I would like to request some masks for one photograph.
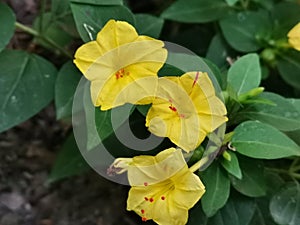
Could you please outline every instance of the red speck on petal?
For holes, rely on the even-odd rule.
[[[144,214],[145,212],[144,208],[143,210],[142,208],[141,213]]]
[[[170,109],[175,112],[177,111],[176,107],[175,107],[171,105],[170,107],[169,105],[169,109]]]
[[[146,222],[147,220],[147,218],[146,217],[142,217],[142,221]]]
[[[193,88],[199,78],[199,72],[197,72],[192,86]]]
[[[147,201],[150,200],[146,197],[144,198],[146,202]]]
[[[148,186],[148,183],[146,182],[144,182],[144,186]]]
[[[155,200],[152,198],[150,198],[150,202],[153,202]]]
[[[164,200],[165,200],[165,196],[162,196],[161,199]]]

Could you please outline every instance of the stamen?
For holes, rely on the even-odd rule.
[[[141,209],[141,213],[144,214],[145,212],[145,210],[143,209]]]
[[[175,112],[177,112],[177,111],[176,107],[175,107],[171,105],[170,107],[169,105],[169,109],[170,109]]]
[[[199,71],[198,73],[197,71],[196,76],[193,83],[192,87],[194,87],[194,86],[199,78]]]
[[[161,196],[161,199],[164,200],[165,200],[165,196]]]
[[[148,186],[148,183],[146,182],[144,182],[144,186]]]
[[[150,200],[146,197],[144,197],[145,201],[146,201]]]
[[[147,218],[146,217],[142,217],[142,221],[145,222],[147,221]]]
[[[152,198],[150,198],[150,202],[153,202],[155,200]]]

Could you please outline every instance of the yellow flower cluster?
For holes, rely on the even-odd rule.
[[[100,106],[103,111],[128,103],[135,104],[152,104],[146,117],[146,125],[151,133],[161,137],[167,137],[181,149],[169,148],[154,156],[138,156],[131,158],[119,158],[111,165],[120,172],[128,171],[128,179],[131,186],[127,202],[127,209],[135,211],[144,221],[153,219],[156,223],[163,225],[171,224],[178,225],[185,225],[188,219],[188,211],[201,197],[206,191],[198,176],[194,174],[195,167],[189,169],[183,157],[182,150],[187,152],[192,151],[200,145],[208,134],[227,121],[225,105],[216,95],[213,85],[207,73],[196,71],[188,72],[179,77],[171,76],[159,78],[157,74],[166,61],[167,52],[162,41],[145,36],[138,35],[134,27],[126,22],[110,20],[97,35],[97,39],[83,45],[76,51],[74,62],[87,79],[91,81],[91,98],[96,107]]]

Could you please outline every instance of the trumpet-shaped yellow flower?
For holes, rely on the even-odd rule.
[[[288,36],[288,40],[290,45],[295,49],[299,51],[300,51],[300,22],[290,30],[287,36]]]
[[[146,119],[146,125],[151,133],[161,137],[168,137],[171,141],[184,150],[188,152],[195,149],[203,141],[207,134],[211,132],[227,121],[225,104],[215,95],[215,90],[211,81],[207,74],[208,73],[196,72],[190,72],[178,77],[167,77],[159,78],[158,85],[157,96],[153,102],[151,107],[148,112]]]
[[[155,93],[158,79],[157,74],[158,70],[163,66],[167,56],[167,51],[164,47],[164,42],[145,36],[139,36],[133,26],[126,22],[120,21],[110,20],[97,35],[97,39],[83,45],[76,51],[74,63],[91,83],[91,97],[95,106],[101,106],[101,110],[105,110],[128,103],[137,104],[147,104],[151,103]]]
[[[161,225],[185,225],[188,219],[188,210],[196,204],[204,193],[206,189],[198,177],[188,168],[181,151],[174,148],[170,148],[161,152],[155,156],[137,156],[130,159],[117,159],[113,165],[117,168],[121,168],[122,172],[124,172],[124,166],[128,172],[128,179],[131,186],[127,201],[127,210],[131,211],[132,210],[142,217],[142,221],[152,220]]]

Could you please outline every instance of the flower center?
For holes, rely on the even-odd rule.
[[[127,71],[123,68],[119,70],[115,73],[115,75],[117,80],[124,77],[129,75],[130,73],[131,72]]]
[[[173,100],[169,99],[170,104],[169,109],[174,112],[177,113],[180,118],[185,118],[185,115],[183,114],[179,114],[177,111],[177,109],[174,105],[173,107],[172,101]]]

